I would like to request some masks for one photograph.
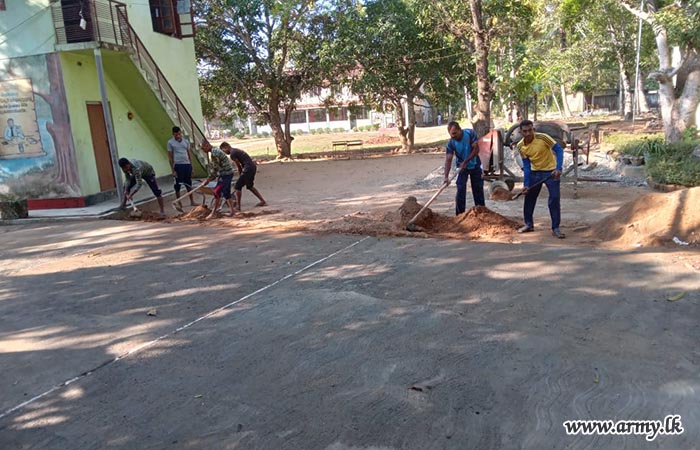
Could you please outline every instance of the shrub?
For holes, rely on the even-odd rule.
[[[331,128],[327,127],[328,128],[325,128],[324,127],[323,132],[327,134],[330,133],[331,133]]]
[[[268,137],[272,134],[270,132],[264,131],[261,133],[262,137]]]
[[[661,148],[654,148],[652,152],[645,153],[645,157],[648,175],[657,182],[667,184],[676,184],[690,187],[695,186],[700,186],[700,160],[693,156],[693,151],[697,145],[696,143],[681,142],[659,146]]]
[[[643,156],[647,154],[657,154],[663,152],[664,144],[664,139],[661,137],[654,137],[650,137],[623,142],[620,143],[615,146],[616,151],[621,154],[626,154],[636,156]]]
[[[372,126],[371,124],[371,129],[375,131],[378,131],[380,127],[380,124],[373,124]]]

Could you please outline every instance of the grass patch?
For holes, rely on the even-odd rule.
[[[659,141],[663,143],[665,138],[663,132],[651,133],[641,138],[639,134],[620,132],[618,133],[605,134],[604,140],[605,144],[612,145],[616,152],[632,154],[622,149],[627,149],[648,141]]]
[[[369,150],[376,151],[386,151],[395,149],[401,146],[398,129],[387,131],[334,132],[326,134],[306,134],[294,136],[292,144],[292,155],[297,156],[307,154],[327,153],[333,155],[332,142],[339,140],[354,140],[358,139],[363,141],[362,149],[353,146],[351,152],[361,152]],[[234,147],[242,149],[257,159],[274,159],[277,155],[274,139],[270,138],[226,139]],[[444,125],[436,127],[428,127],[416,128],[415,137],[415,148],[438,147],[444,147],[449,136]],[[386,137],[397,138],[387,144]],[[218,145],[221,141],[212,141],[212,145]],[[372,143],[373,139],[379,143]]]

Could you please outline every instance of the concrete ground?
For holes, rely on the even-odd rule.
[[[87,221],[0,227],[5,245],[0,251],[0,449],[545,449],[689,449],[700,448],[700,351],[697,346],[700,312],[700,272],[689,254],[654,248],[613,249],[535,236],[518,243],[352,236],[257,229],[253,220],[236,227],[222,219],[208,224]],[[367,203],[363,189],[373,192],[386,205],[409,190],[396,179],[414,176],[400,166],[391,172],[391,162],[372,162],[368,171],[382,173],[371,186],[358,184],[358,197],[352,198],[352,189],[320,192],[323,202],[304,190],[301,178],[295,186],[322,210],[350,208]],[[668,415],[680,415],[684,432],[647,441],[644,435],[566,435],[562,423],[567,420],[662,420]],[[259,187],[273,207],[290,194],[288,183],[263,177]]]

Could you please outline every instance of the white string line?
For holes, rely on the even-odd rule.
[[[271,283],[228,304],[215,309],[204,315],[184,325],[153,340],[138,346],[126,352],[91,369],[65,381],[38,395],[7,410],[0,415],[0,419],[4,418],[28,405],[33,403],[50,394],[94,373],[98,370],[108,366],[137,353],[153,345],[162,340],[167,339],[201,321],[246,300],[255,295],[271,288],[282,282],[326,261],[335,256],[352,248],[370,238],[371,237],[367,236],[310,264]]]

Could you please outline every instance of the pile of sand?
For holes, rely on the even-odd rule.
[[[513,220],[505,217],[491,210],[484,206],[475,206],[458,216],[449,218],[441,217],[436,221],[434,228],[439,233],[452,235],[457,234],[473,239],[484,238],[490,238],[502,235],[512,234],[520,226],[519,222]]]
[[[592,225],[589,231],[590,237],[612,242],[615,244],[627,247],[636,245],[651,246],[667,245],[678,246],[673,237],[682,242],[686,242],[691,246],[700,246],[700,187],[696,187],[668,193],[650,193],[624,205],[617,211],[604,219]]]
[[[490,199],[500,201],[508,201],[512,200],[515,194],[508,190],[501,187],[495,187],[490,194]]]
[[[396,211],[364,213],[360,212],[345,216],[340,220],[324,222],[317,231],[382,236],[439,236],[462,239],[469,239],[490,238],[503,235],[510,235],[518,228],[520,224],[482,206],[473,207],[464,213],[456,217],[449,217],[438,214],[427,208],[421,214],[413,223],[419,227],[420,233],[411,233],[406,230],[407,224],[419,211],[423,207],[417,202],[415,197],[408,197]]]
[[[194,208],[188,212],[179,216],[180,219],[193,220],[201,220],[206,218],[212,211],[205,205],[199,205]]]

